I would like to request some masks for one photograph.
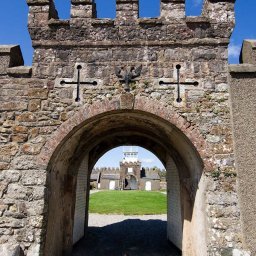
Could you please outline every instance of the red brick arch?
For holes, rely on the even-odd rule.
[[[167,106],[160,102],[141,96],[136,96],[135,99],[131,105],[127,107],[127,105],[123,106],[118,98],[115,98],[111,100],[105,100],[100,102],[96,102],[92,104],[82,106],[72,117],[62,124],[48,140],[42,149],[38,157],[38,163],[44,166],[47,166],[53,154],[62,141],[80,125],[85,122],[100,115],[115,111],[126,110],[128,109],[148,113],[157,116],[161,118],[165,121],[175,126],[184,133],[194,146],[203,160],[206,169],[212,168],[212,163],[211,165],[210,158],[211,154],[207,150],[206,141],[195,126],[189,122],[188,122],[178,113],[171,106]]]

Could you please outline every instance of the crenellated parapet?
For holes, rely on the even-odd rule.
[[[95,0],[71,0],[71,16],[69,20],[60,20],[56,11],[53,0],[27,0],[29,7],[29,28],[34,47],[46,45],[70,45],[70,41],[74,40],[74,45],[85,41],[89,45],[98,42],[102,42],[106,43],[117,41],[129,44],[130,41],[138,41],[143,45],[145,41],[150,42],[154,41],[176,43],[176,41],[188,44],[190,39],[195,44],[195,39],[202,41],[206,39],[212,39],[212,42],[219,43],[222,39],[226,45],[234,25],[234,4],[235,0],[205,0],[202,15],[198,17],[185,17],[185,0],[161,0],[160,16],[157,18],[139,18],[139,0],[116,0],[116,19],[101,19],[97,18],[97,10]]]

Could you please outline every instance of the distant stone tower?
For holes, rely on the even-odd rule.
[[[141,163],[138,159],[138,152],[135,147],[130,146],[132,147],[125,147],[125,149],[123,152],[124,156],[122,161],[120,163],[120,177],[121,183],[120,187],[123,189],[128,189],[135,190],[139,188],[140,187],[141,169]]]

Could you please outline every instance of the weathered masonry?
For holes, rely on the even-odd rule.
[[[72,255],[72,245],[85,235],[88,215],[89,177],[94,164],[107,150],[120,145],[139,145],[155,153],[165,166],[168,173],[168,213],[167,238],[179,248],[184,256],[250,255],[249,251],[255,254],[255,188],[253,182],[255,178],[255,128],[253,124],[255,109],[254,97],[256,80],[254,63],[248,66],[248,70],[238,67],[232,67],[230,79],[233,111],[233,123],[231,116],[227,49],[234,22],[234,0],[205,0],[201,17],[185,17],[185,0],[161,0],[161,14],[159,18],[138,18],[138,0],[117,0],[116,19],[96,19],[96,4],[91,0],[71,0],[71,20],[59,20],[52,0],[27,0],[29,7],[29,31],[35,48],[32,68],[23,66],[23,59],[18,46],[4,46],[0,47],[0,187],[0,255],[43,255],[47,256]],[[237,170],[234,165],[234,152],[232,130],[232,122],[234,130]],[[251,54],[256,54],[254,46]]]

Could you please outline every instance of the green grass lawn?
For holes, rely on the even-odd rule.
[[[137,191],[101,191],[90,195],[90,199],[89,210],[90,213],[111,214],[137,215],[162,214],[166,214],[167,210],[167,200],[166,195],[159,192]]]

